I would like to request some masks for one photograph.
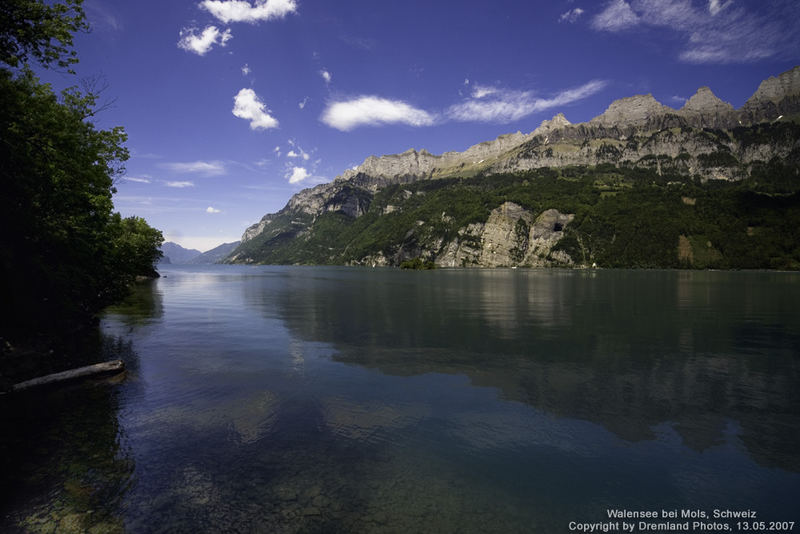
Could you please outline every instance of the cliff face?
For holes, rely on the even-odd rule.
[[[658,176],[667,173],[703,180],[741,180],[772,160],[800,164],[800,139],[795,135],[762,135],[764,130],[800,117],[800,66],[762,82],[751,98],[739,110],[715,96],[709,87],[702,87],[677,111],[656,101],[652,95],[638,95],[616,100],[600,115],[585,123],[572,124],[560,113],[528,134],[518,132],[472,146],[464,151],[435,155],[423,150],[410,149],[400,154],[367,158],[359,167],[349,169],[332,182],[301,191],[292,198],[281,212],[268,215],[245,231],[241,244],[227,261],[261,261],[252,247],[241,246],[258,237],[264,248],[309,235],[317,218],[331,212],[355,219],[367,214],[376,195],[385,189],[419,181],[531,171],[537,169],[610,164],[616,167],[644,169]],[[495,207],[486,220],[461,227],[455,235],[422,243],[418,238],[428,220],[408,229],[413,245],[401,246],[392,257],[377,255],[362,258],[361,264],[395,265],[415,255],[425,255],[443,266],[474,265],[478,266],[568,264],[574,260],[566,255],[554,256],[550,253],[572,216],[550,209],[537,214],[509,202]],[[396,209],[391,204],[382,208],[384,216]],[[562,230],[545,232],[546,226],[561,226]]]
[[[476,266],[486,267],[517,266],[541,267],[559,264],[572,265],[574,260],[565,254],[547,259],[553,247],[561,238],[566,227],[573,219],[574,215],[561,213],[555,209],[549,209],[537,215],[512,202],[506,202],[491,212],[485,223],[473,223],[461,229],[458,234],[435,259],[437,265],[443,267]]]

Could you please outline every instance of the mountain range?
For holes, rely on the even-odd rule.
[[[170,242],[163,243],[161,249],[163,253],[160,263],[169,264],[208,264],[221,263],[238,245],[240,241],[222,244],[204,253],[195,249],[187,249],[176,243]]]
[[[244,232],[241,241],[224,261],[236,263],[268,263],[398,265],[416,258],[442,266],[496,266],[593,265],[665,267],[800,267],[800,255],[795,257],[796,240],[778,227],[796,215],[800,160],[800,66],[764,81],[739,110],[716,97],[708,87],[701,87],[679,110],[663,105],[648,93],[615,100],[602,114],[585,123],[571,124],[561,112],[528,134],[517,132],[455,152],[436,155],[414,148],[400,154],[368,157],[362,164],[341,174],[334,181],[298,192],[278,213],[268,214]],[[757,251],[743,254],[740,246],[727,243],[741,233],[746,240],[759,236]],[[653,233],[663,233],[655,249],[640,241]],[[621,261],[618,240],[627,237],[636,254],[626,249]],[[630,237],[628,225],[639,217],[643,231]],[[777,235],[780,251],[764,244],[763,237],[774,241]],[[654,211],[664,212],[661,222],[653,218]],[[645,215],[637,211],[645,206],[651,211]],[[660,224],[671,229],[650,228]]]

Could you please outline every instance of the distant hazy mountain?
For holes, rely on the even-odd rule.
[[[234,242],[222,244],[204,253],[197,255],[185,263],[193,264],[209,264],[220,263],[240,244],[239,240]]]
[[[181,264],[190,263],[190,260],[202,254],[199,250],[191,249],[187,249],[173,242],[164,242],[161,248],[164,255],[162,259],[162,263]],[[170,261],[165,261],[167,259]]]

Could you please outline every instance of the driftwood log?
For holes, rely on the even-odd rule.
[[[114,361],[105,362],[60,372],[36,378],[15,384],[11,390],[15,392],[35,387],[60,383],[76,379],[118,373],[124,370],[124,363],[120,360],[112,360]]]

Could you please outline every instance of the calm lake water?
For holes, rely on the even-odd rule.
[[[42,532],[289,532],[537,532],[570,532],[569,522],[608,522],[607,510],[754,509],[762,521],[800,521],[800,275],[791,273],[651,271],[443,270],[429,272],[327,267],[164,266],[161,279],[139,286],[128,303],[108,310],[100,326],[105,335],[96,348],[105,358],[122,357],[130,369],[124,380],[56,390],[42,398],[26,396],[4,403],[4,478],[0,530]]]

